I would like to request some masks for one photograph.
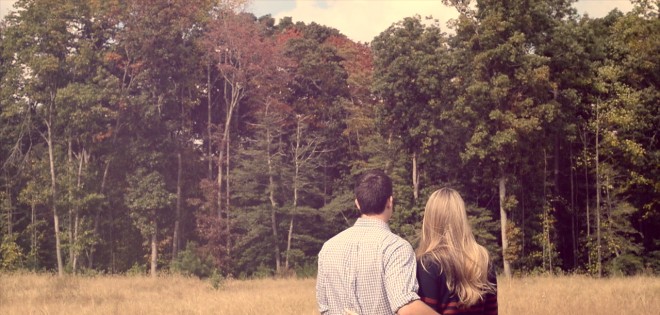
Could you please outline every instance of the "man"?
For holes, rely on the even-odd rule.
[[[336,235],[325,243],[319,254],[317,284],[317,302],[321,314],[338,314],[355,313],[364,315],[400,314],[438,314],[420,300],[417,294],[418,285],[416,277],[416,262],[412,246],[406,241],[391,232],[387,223],[391,217],[393,212],[392,181],[382,170],[372,170],[366,172],[359,177],[355,187],[355,204],[362,214],[353,226]]]

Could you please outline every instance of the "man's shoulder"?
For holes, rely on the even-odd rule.
[[[334,246],[336,244],[343,243],[345,239],[349,239],[352,227],[350,227],[335,235],[326,241],[325,241],[321,250],[322,252],[325,248]]]

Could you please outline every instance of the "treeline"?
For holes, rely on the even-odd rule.
[[[241,277],[300,274],[314,276],[317,254],[323,242],[352,223],[358,214],[353,205],[352,186],[355,175],[366,168],[381,167],[394,178],[396,207],[391,228],[414,243],[427,196],[440,186],[451,185],[465,196],[476,234],[505,274],[566,271],[603,275],[660,271],[659,152],[658,148],[660,28],[657,4],[640,0],[629,14],[613,11],[603,19],[577,15],[570,0],[486,2],[471,6],[462,1],[444,0],[461,12],[446,33],[435,20],[412,16],[392,25],[369,44],[353,42],[331,27],[239,12],[245,1],[166,0],[18,0],[15,11],[0,25],[0,206],[0,269],[54,270],[60,273],[106,273],[174,271],[206,276],[216,273]]]

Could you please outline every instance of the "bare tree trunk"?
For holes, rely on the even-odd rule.
[[[273,157],[271,154],[271,143],[273,139],[271,132],[271,125],[266,122],[266,149],[269,180],[269,184],[268,188],[269,194],[269,199],[271,207],[271,224],[273,239],[273,245],[275,260],[276,273],[281,273],[281,264],[278,233],[277,228],[276,214],[277,204],[275,200],[275,186],[273,172]],[[266,107],[265,116],[268,117],[269,113],[269,103],[266,101]]]
[[[416,152],[414,152],[412,158],[412,172],[413,192],[414,200],[416,201],[418,200],[419,192],[419,184],[420,176],[418,172],[417,161],[417,157]]]
[[[392,160],[393,159],[389,158],[386,160],[385,171],[390,174],[391,174],[393,166],[392,165]],[[393,133],[391,130],[388,135],[387,144],[388,150],[391,150],[392,146],[392,143]]]
[[[301,119],[302,118],[298,117],[296,132],[296,141],[294,149],[294,167],[293,190],[293,210],[291,216],[287,240],[287,245],[285,263],[285,270],[289,270],[289,254],[291,249],[291,245],[293,232],[294,217],[297,209],[298,193],[299,178],[300,168],[300,162],[301,130]]]
[[[230,214],[231,216],[230,201],[230,179],[229,175],[230,171],[230,139],[227,135],[226,148],[226,169],[225,190],[226,196],[225,200],[226,204],[225,206],[226,218],[226,248],[228,256],[231,252],[231,221]],[[230,129],[226,130],[229,134]]]
[[[177,197],[175,213],[175,219],[173,235],[172,250],[172,261],[176,260],[179,251],[180,241],[180,226],[181,214],[182,192],[182,154],[180,150],[177,154]]]
[[[208,163],[208,181],[212,180],[213,175],[212,143],[212,127],[211,123],[212,123],[211,117],[212,109],[212,97],[211,74],[211,62],[209,61],[207,68],[207,143],[208,149],[207,155]]]
[[[526,254],[525,250],[526,242],[526,233],[525,235],[526,227],[525,229],[526,223],[526,214],[525,216],[526,208],[526,202],[525,195],[527,195],[523,193],[521,197],[521,198],[522,226],[521,230],[522,238],[521,259],[525,261]]]
[[[104,194],[105,190],[105,187],[109,171],[110,163],[111,165],[111,160],[108,160],[105,166],[100,187],[100,194]],[[99,207],[96,212],[94,222],[94,234],[98,236],[99,235],[100,223],[101,208]],[[93,243],[90,249],[89,260],[89,268],[92,269],[94,265],[94,258],[96,246]],[[111,248],[112,251],[112,245]]]
[[[586,211],[587,237],[588,242],[592,241],[591,240],[591,229],[590,222],[591,224],[590,207],[589,189],[588,164],[588,155],[587,151],[588,147],[586,128],[585,128],[582,139],[583,141],[584,176],[585,180],[585,189]],[[589,252],[587,256],[588,262],[588,266],[592,266],[591,256]],[[589,247],[589,251],[591,250]]]
[[[36,205],[34,201],[33,200],[30,204],[31,208],[31,220],[30,229],[31,239],[30,254],[30,259],[35,259],[36,254],[37,250],[37,238],[35,222],[36,222]],[[32,266],[36,268],[36,263]]]
[[[292,238],[293,232],[294,219],[293,215],[291,216],[288,234],[287,243],[286,257],[285,264],[285,270],[289,271],[289,253],[291,249]],[[295,205],[294,208],[295,210]]]
[[[7,218],[7,234],[11,236],[13,233],[13,207],[11,193],[10,189],[9,184],[5,184],[5,192],[7,200],[8,205],[7,210],[8,211]],[[9,178],[6,168],[4,173],[7,181],[8,182],[9,182]]]
[[[218,165],[218,175],[217,179],[218,189],[217,201],[218,209],[218,215],[220,218],[222,211],[222,194],[223,172],[223,167],[222,167],[225,157],[225,147],[229,139],[229,131],[233,114],[243,96],[243,88],[237,83],[231,84],[229,83],[230,77],[225,76],[224,90],[225,96],[225,102],[227,107],[226,114],[226,119],[223,134],[219,144]],[[231,85],[230,92],[228,85]],[[231,93],[228,98],[228,93]]]
[[[614,233],[613,228],[614,224],[612,216],[612,209],[613,203],[610,186],[612,188],[611,178],[609,174],[605,174],[605,203],[607,212],[606,213],[606,219],[608,224],[606,226],[607,231],[606,238],[612,239],[611,237]],[[616,257],[619,257],[621,254],[621,248],[614,246],[612,249]]]
[[[155,278],[157,276],[156,272],[157,268],[157,237],[158,227],[157,223],[158,222],[154,222],[154,229],[152,233],[151,240],[151,249],[150,270],[150,275]],[[154,220],[155,221],[155,217]]]
[[[73,221],[74,213],[74,207],[72,206],[74,197],[72,185],[68,185],[68,197],[69,201],[68,210],[68,228],[67,235],[68,233],[69,251],[69,259],[67,264],[73,272],[73,258],[75,255],[75,245],[73,233],[74,229],[74,219]],[[67,142],[67,167],[68,175],[69,180],[73,175],[72,167],[73,163],[72,141],[69,135]]]
[[[51,183],[51,205],[53,214],[54,232],[55,233],[57,265],[58,269],[58,276],[62,277],[64,274],[64,269],[61,251],[61,244],[59,224],[59,217],[57,207],[57,185],[55,168],[54,163],[54,145],[52,135],[52,118],[53,104],[54,100],[51,99],[51,101],[48,120],[46,121],[47,131],[47,138],[46,140],[48,148]]]
[[[571,218],[571,227],[572,239],[573,261],[573,267],[576,268],[577,266],[577,236],[576,231],[578,222],[577,221],[577,212],[575,206],[575,174],[573,166],[574,166],[574,160],[572,152],[572,148],[573,147],[569,146],[570,176],[570,191]]]
[[[79,240],[80,216],[80,210],[77,205],[74,209],[73,239],[71,240],[72,246],[76,248],[72,253],[72,269],[74,274],[76,273],[77,269],[79,253],[79,246],[78,248]],[[85,162],[86,164],[89,157],[87,152],[83,147],[79,156],[78,157],[79,160],[76,187],[78,191],[82,191],[82,178]]]
[[[287,240],[287,245],[285,261],[285,270],[289,270],[289,260],[290,256],[289,256],[291,248],[294,222],[294,219],[297,208],[298,194],[298,174],[299,170],[298,163],[296,160],[296,167],[294,181],[294,189],[293,210],[291,215],[288,233]]]
[[[601,241],[601,217],[600,208],[601,190],[600,181],[599,158],[599,113],[598,102],[596,102],[596,144],[595,148],[596,178],[596,214],[597,248],[597,266],[598,276],[602,278],[602,264]]]
[[[281,272],[281,266],[280,251],[278,241],[279,239],[277,230],[276,211],[277,205],[275,201],[274,194],[274,181],[272,173],[272,163],[270,153],[268,158],[269,176],[269,198],[271,205],[271,225],[273,236],[273,243],[276,267],[276,272]]]
[[[545,147],[543,150],[543,160],[544,164],[543,175],[543,191],[542,222],[542,267],[544,271],[548,271],[546,264],[546,257],[548,256],[547,235],[547,230],[548,214],[547,207],[548,209],[547,200],[547,153]]]
[[[506,210],[504,206],[506,199],[506,180],[503,176],[499,180],[499,196],[501,223],[502,250],[504,274],[507,278],[511,278],[511,272],[510,263],[507,259],[506,253],[508,248],[508,243],[506,231],[507,231],[507,214]]]

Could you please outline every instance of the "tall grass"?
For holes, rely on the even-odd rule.
[[[314,279],[262,280],[228,280],[217,290],[207,281],[177,276],[167,276],[154,279],[138,276],[58,277],[50,275],[20,274],[0,274],[0,314],[237,314],[318,314],[316,309]],[[657,314],[660,309],[660,278],[644,277],[599,279],[577,276],[559,277],[536,277],[507,279],[499,278],[499,314],[609,314],[616,313],[639,314]]]
[[[656,315],[660,314],[660,278],[641,276],[637,277],[596,279],[584,276],[565,276],[559,277],[548,276],[540,277],[515,278],[508,280],[502,277],[498,277],[498,301],[500,314],[577,314],[581,315],[596,314],[621,314]]]

